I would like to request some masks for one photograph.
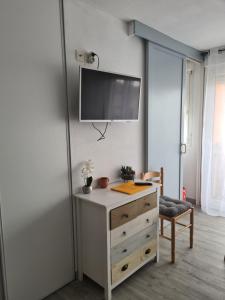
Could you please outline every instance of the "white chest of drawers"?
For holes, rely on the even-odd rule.
[[[83,280],[83,273],[102,286],[105,290],[105,300],[111,300],[111,290],[132,274],[145,264],[154,259],[158,261],[158,217],[159,207],[158,202],[160,185],[155,183],[143,191],[132,195],[127,195],[113,191],[109,188],[105,189],[94,189],[91,194],[75,194],[76,208],[76,212],[78,227],[78,272],[79,280]]]

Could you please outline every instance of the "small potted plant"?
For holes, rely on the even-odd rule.
[[[93,177],[91,175],[94,169],[93,162],[90,160],[89,160],[85,162],[81,171],[81,176],[83,177],[84,181],[84,187],[83,185],[82,190],[84,194],[88,194],[91,193],[92,189],[92,185]]]
[[[125,181],[134,180],[135,171],[131,168],[133,167],[127,166],[122,166],[121,171],[121,178]]]

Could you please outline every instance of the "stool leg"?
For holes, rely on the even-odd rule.
[[[171,262],[174,263],[175,263],[175,235],[176,223],[176,219],[174,218],[172,218],[171,225]]]
[[[164,219],[161,218],[161,234],[163,237],[164,233]]]
[[[194,227],[194,209],[193,207],[190,215],[190,225],[191,223],[190,232],[190,248],[193,248],[193,241]]]

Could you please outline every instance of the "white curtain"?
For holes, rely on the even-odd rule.
[[[202,210],[211,215],[216,216],[221,216],[225,217],[225,53],[219,53],[217,48],[210,51],[210,53],[206,65],[205,90],[203,134],[203,141],[202,145],[203,149],[202,164],[201,202]]]

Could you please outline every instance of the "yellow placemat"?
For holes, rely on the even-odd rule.
[[[117,191],[123,193],[129,194],[129,195],[137,193],[149,188],[149,186],[139,186],[134,184],[134,182],[128,182],[126,183],[125,183],[115,186],[111,188],[112,190]]]

